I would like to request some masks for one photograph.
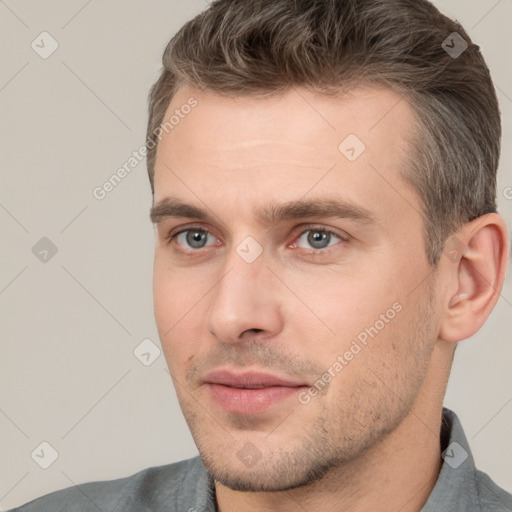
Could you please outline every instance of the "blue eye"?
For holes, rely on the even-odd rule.
[[[306,248],[323,249],[335,244],[343,240],[339,236],[327,230],[319,229],[311,229],[304,232],[297,240],[297,246],[302,248]],[[301,245],[301,242],[309,244],[308,246]]]
[[[198,227],[191,227],[173,235],[169,236],[169,243],[173,241],[185,251],[193,251],[220,244],[220,243],[208,230]],[[300,236],[296,239],[294,246],[303,249],[312,249],[320,251],[345,240],[340,236],[329,230],[321,227],[305,229]]]
[[[208,231],[201,229],[191,229],[180,232],[175,236],[178,244],[193,249],[200,249],[213,244],[215,240]],[[208,244],[207,245],[208,237],[212,238],[212,243]]]

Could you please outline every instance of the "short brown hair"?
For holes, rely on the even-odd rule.
[[[147,162],[152,191],[157,142],[156,134],[172,98],[180,86],[187,85],[225,95],[265,96],[284,92],[292,87],[301,86],[318,93],[336,94],[358,85],[384,85],[403,95],[416,112],[416,125],[410,135],[411,147],[400,175],[418,191],[423,209],[425,249],[430,264],[437,267],[446,239],[463,224],[487,213],[496,211],[496,176],[500,150],[501,128],[498,102],[489,71],[479,49],[460,25],[443,15],[428,0],[216,0],[203,12],[185,24],[171,40],[164,51],[162,73],[150,91],[147,136]],[[463,49],[468,46],[460,55],[449,52],[450,48]]]

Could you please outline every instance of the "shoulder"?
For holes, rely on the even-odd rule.
[[[421,512],[444,510],[467,512],[512,512],[512,496],[493,482],[489,476],[476,468],[475,463],[468,441],[458,417],[454,412],[444,408],[441,432],[441,444],[443,463],[436,484]]]
[[[477,470],[475,473],[475,480],[482,511],[503,512],[512,512],[512,494],[510,494],[496,484],[494,482],[487,474]]]
[[[198,493],[204,493],[208,491],[208,475],[199,457],[161,466],[148,468],[130,476],[114,480],[90,482],[74,486],[45,495],[10,511],[15,512],[96,512],[100,510],[107,510],[111,512],[130,512],[140,510],[152,510],[157,509],[165,503],[169,506],[182,507]]]

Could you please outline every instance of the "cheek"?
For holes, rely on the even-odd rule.
[[[289,310],[293,304],[294,321],[299,323],[307,330],[316,332],[316,337],[320,337],[325,342],[334,344],[333,348],[341,348],[366,328],[371,326],[397,301],[398,295],[388,283],[376,283],[372,276],[346,271],[348,272],[330,272],[306,277],[298,275],[288,277],[289,286],[293,289],[294,295],[287,298]]]
[[[201,295],[192,281],[179,272],[172,272],[166,267],[160,265],[157,258],[155,262],[153,284],[154,315],[161,343],[169,368],[174,375],[183,368],[198,350],[199,331],[202,327],[201,319],[205,317],[201,309],[202,304]]]
[[[186,315],[193,315],[204,293],[204,285],[198,278],[197,273],[192,269],[177,268],[170,264],[165,250],[157,248],[155,256],[153,278],[153,296],[155,317],[159,330],[164,334],[176,325]]]
[[[306,333],[305,338],[310,341],[307,349],[313,358],[323,370],[335,376],[331,389],[351,388],[346,382],[362,382],[368,368],[395,367],[398,355],[395,349],[396,340],[401,330],[407,330],[407,325],[404,299],[395,275],[391,272],[378,272],[374,269],[360,270],[331,272],[310,276],[306,279],[296,275],[294,281],[290,275],[288,281],[302,304],[294,297],[289,298],[290,304],[293,298],[295,308],[289,320],[298,333]]]
[[[155,318],[156,322],[162,342],[165,342],[165,335],[173,326],[177,322],[179,311],[179,303],[176,292],[175,285],[170,275],[155,261],[153,280],[153,297]]]

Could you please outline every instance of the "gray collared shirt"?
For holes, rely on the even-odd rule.
[[[87,483],[54,492],[15,509],[10,512],[189,512],[217,512],[213,479],[208,473],[198,456],[181,462],[146,469],[128,477],[109,481]],[[498,486],[484,473],[477,470],[465,435],[459,420],[453,412],[445,408],[443,412],[443,421],[441,440],[444,461],[437,482],[421,512],[478,512],[482,511],[505,512],[512,512],[512,496]]]

